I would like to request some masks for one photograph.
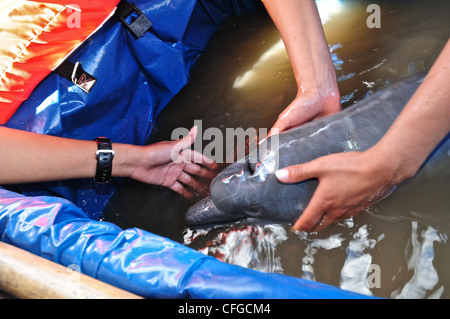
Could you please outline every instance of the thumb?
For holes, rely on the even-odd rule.
[[[189,132],[189,134],[182,138],[178,140],[177,144],[179,144],[180,149],[183,150],[184,150],[190,147],[194,142],[197,135],[198,130],[197,126],[193,126]]]
[[[268,137],[270,137],[272,135],[278,134],[286,130],[290,127],[286,121],[285,118],[279,117],[278,119],[272,127],[269,132],[267,136]]]
[[[193,126],[190,131],[189,134],[178,140],[177,140],[171,150],[171,157],[172,161],[178,164],[182,162],[183,160],[181,156],[180,155],[183,151],[190,147],[194,142],[197,135],[198,130],[197,126]]]
[[[295,183],[307,180],[314,178],[318,178],[319,173],[316,167],[316,161],[312,161],[307,163],[295,165],[283,168],[275,171],[275,175],[280,182],[287,183]]]

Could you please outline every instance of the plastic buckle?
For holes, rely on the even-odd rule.
[[[147,30],[151,29],[152,23],[147,17],[134,3],[130,3],[126,1],[121,1],[118,6],[116,12],[119,19],[128,31],[137,39],[143,36]],[[131,15],[132,13],[136,13],[138,16],[129,23],[125,19]]]
[[[81,88],[81,89],[87,93],[89,93],[92,88],[96,82],[98,80],[97,79],[86,72],[85,72],[81,66],[80,62],[76,62],[76,63],[73,68],[72,74],[71,75],[71,79],[72,83],[76,85]]]

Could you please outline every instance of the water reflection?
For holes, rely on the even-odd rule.
[[[408,265],[408,270],[413,272],[411,279],[398,291],[394,291],[390,296],[397,298],[424,298],[428,296],[430,298],[440,298],[444,289],[444,285],[438,285],[439,281],[439,276],[433,264],[434,256],[435,258],[434,242],[442,243],[443,239],[439,234],[437,230],[430,226],[425,230],[419,231],[417,222],[413,221],[411,226],[412,230],[411,235],[410,246],[407,253],[410,257],[407,259]]]
[[[233,89],[240,89],[250,85],[258,85],[260,80],[260,76],[266,72],[268,72],[263,69],[268,67],[273,69],[273,64],[279,63],[288,60],[287,53],[282,40],[280,39],[271,47],[267,51],[263,53],[249,71],[247,71],[237,77],[233,84]]]
[[[346,249],[347,256],[344,264],[342,268],[340,277],[341,281],[340,288],[353,291],[368,295],[372,295],[370,288],[381,288],[380,279],[381,273],[376,273],[373,277],[375,282],[369,283],[368,276],[373,268],[372,257],[368,250],[374,249],[378,241],[382,240],[384,238],[384,234],[382,234],[376,239],[369,238],[368,225],[363,225],[353,235]],[[379,267],[374,268],[378,271]]]
[[[332,19],[332,17],[340,13],[342,9],[342,5],[340,1],[338,0],[316,0],[316,3],[321,20],[322,24],[324,24],[328,22]]]
[[[232,225],[209,229],[195,230],[187,229],[184,236],[184,243],[202,252],[225,262],[265,272],[275,272],[299,277],[310,280],[333,284],[343,289],[364,294],[394,298],[438,298],[445,297],[444,292],[448,285],[448,276],[446,272],[440,274],[434,264],[437,255],[436,246],[444,247],[448,241],[446,234],[428,225],[402,218],[392,218],[391,224],[384,224],[382,233],[376,230],[376,220],[358,225],[351,219],[334,226],[324,234],[309,234],[304,232],[290,233],[288,226],[282,225]],[[400,221],[402,231],[395,231]],[[449,257],[440,255],[440,259]]]
[[[283,269],[280,258],[276,253],[277,245],[288,239],[286,231],[281,225],[268,225],[262,226],[256,225],[254,226],[248,225],[240,227],[231,227],[227,229],[221,229],[214,238],[203,239],[204,246],[196,248],[207,255],[213,256],[225,262],[265,272],[270,272],[283,273]],[[199,236],[216,233],[214,231],[208,230],[202,230],[198,231],[192,230],[187,230],[184,239],[185,244],[190,244],[195,240],[199,241]]]

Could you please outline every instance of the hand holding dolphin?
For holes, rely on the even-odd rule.
[[[374,152],[370,150],[364,152],[350,152],[334,154],[324,156],[310,162],[288,167],[276,172],[277,179],[285,183],[296,183],[312,179],[318,179],[318,186],[302,215],[295,223],[293,228],[300,231],[317,231],[326,227],[331,223],[347,219],[390,194],[399,181],[392,178],[394,174],[392,168],[386,164],[386,159],[379,156]]]
[[[276,175],[279,180],[286,183],[297,183],[311,179],[318,179],[318,186],[308,205],[299,219],[294,224],[293,229],[310,231],[321,229],[332,223],[352,216],[383,198],[393,187],[406,179],[415,175],[425,160],[442,139],[450,132],[450,73],[448,69],[450,62],[450,41],[448,41],[444,49],[424,80],[386,134],[375,146],[364,152],[353,152],[324,156],[307,163],[292,166],[278,171]]]
[[[302,124],[314,119],[338,112],[341,108],[339,91],[333,64],[316,4],[313,0],[304,1],[290,0],[279,1],[275,0],[264,0],[263,2],[281,36],[291,63],[298,89],[296,98],[291,102],[279,116],[269,135],[274,134],[274,130],[284,131]]]

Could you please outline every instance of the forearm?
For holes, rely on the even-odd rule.
[[[95,176],[97,161],[95,154],[97,148],[96,143],[92,141],[76,140],[50,136],[6,128],[0,126],[0,163],[0,184],[6,184],[36,182],[51,181],[78,178],[92,178]],[[122,144],[113,144],[113,148],[116,153],[113,163],[113,176],[127,176],[129,172],[130,155],[134,147]]]
[[[313,0],[262,0],[265,6],[281,35],[283,40],[294,71],[296,81],[300,91],[299,93],[317,93],[314,91],[321,90],[328,94],[339,94],[336,81],[334,68],[332,62],[317,8]]]
[[[438,143],[450,132],[450,41],[449,41],[434,64],[423,82],[407,104],[397,119],[385,135],[373,149],[375,153],[392,163],[396,178],[401,181],[414,175]]]

